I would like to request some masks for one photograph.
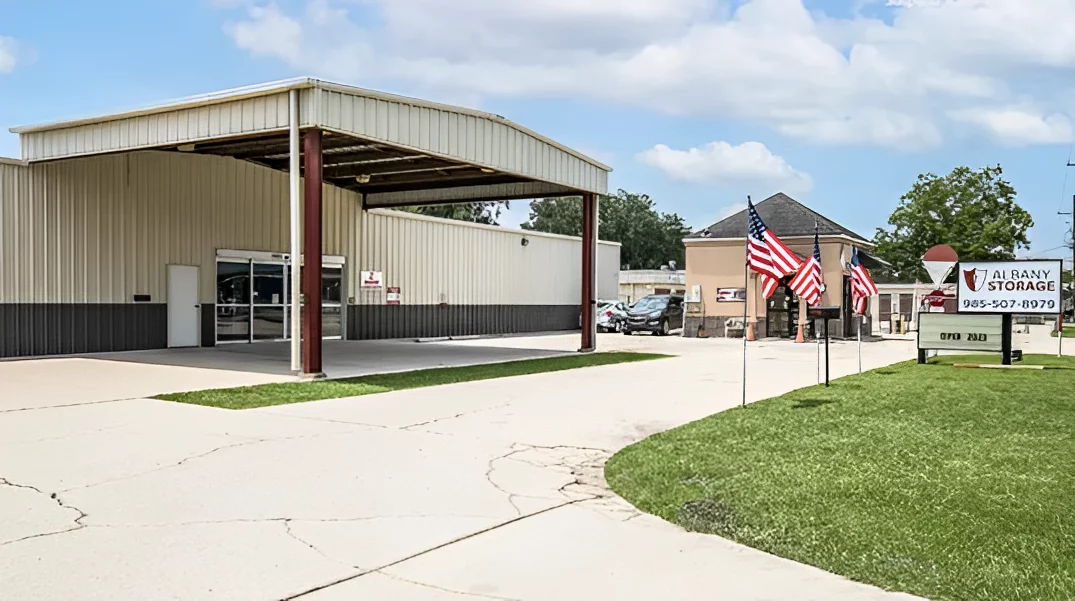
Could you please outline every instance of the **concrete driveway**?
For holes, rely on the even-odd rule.
[[[733,600],[881,600],[905,598],[710,536],[692,534],[636,510],[606,490],[601,467],[613,451],[645,436],[739,404],[740,346],[733,341],[602,335],[602,346],[673,352],[678,358],[238,412],[138,399],[7,410],[0,419],[0,599],[378,600],[465,601],[469,599],[570,600],[728,599]],[[817,381],[815,346],[763,342],[750,348],[750,399],[767,398]],[[566,351],[578,344],[576,335],[446,344],[447,352],[478,346]],[[886,342],[864,345],[867,368],[912,358],[912,343]],[[854,344],[833,344],[834,375],[855,370]]]
[[[191,348],[92,354],[82,356],[0,361],[0,411],[62,406],[130,399],[173,392],[244,386],[297,380],[290,372],[289,342],[225,345],[212,348]],[[408,341],[325,341],[323,369],[328,377],[336,378],[444,367],[462,366],[573,354],[570,337],[552,336],[544,343],[541,337],[528,337],[534,344],[475,341],[462,346]]]

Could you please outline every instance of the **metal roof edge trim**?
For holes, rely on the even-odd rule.
[[[5,157],[0,156],[0,165],[23,166],[29,166],[29,162],[20,159]]]
[[[300,77],[235,88],[177,99],[142,108],[110,114],[31,125],[13,127],[8,130],[16,134],[34,133],[106,122],[148,115],[167,111],[199,107],[279,93],[293,89],[316,88],[439,110],[450,111],[499,122],[516,130],[536,138],[609,173],[613,171],[611,167],[502,116],[491,113],[394,94],[331,82],[310,77]],[[324,126],[318,118],[317,126]]]
[[[306,77],[302,77],[246,86],[210,93],[186,97],[141,108],[117,113],[9,128],[9,132],[18,134],[31,133],[74,127],[148,115],[167,111],[204,106],[274,94],[294,89],[303,89],[316,87],[316,80]]]
[[[577,241],[581,242],[581,237],[549,233],[502,226],[478,223],[432,216],[389,208],[373,208],[365,210],[369,213],[399,218],[453,225],[519,235],[555,239]],[[599,244],[610,246],[622,247],[621,243],[612,241],[598,240]]]
[[[685,244],[693,244],[723,242],[739,242],[744,243],[748,240],[745,236],[740,238],[705,238],[699,237],[685,238],[681,241]],[[876,247],[873,243],[863,240],[844,235],[820,235],[818,240],[843,240],[851,242],[866,249],[871,250]],[[780,237],[783,241],[794,240],[811,240],[815,237],[811,235],[809,236],[794,236]]]

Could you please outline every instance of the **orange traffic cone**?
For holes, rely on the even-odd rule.
[[[805,343],[804,325],[801,321],[798,325],[797,335],[795,341],[797,343]]]
[[[746,341],[755,341],[754,326],[753,322],[748,321],[746,325]]]

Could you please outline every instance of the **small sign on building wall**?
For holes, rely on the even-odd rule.
[[[379,271],[361,271],[360,274],[362,288],[379,288],[383,287],[383,273]]]
[[[702,301],[701,296],[701,285],[697,284],[693,284],[690,289],[688,296],[687,294],[686,302],[691,303],[699,303]]]
[[[718,288],[717,291],[716,298],[717,302],[742,302],[746,300],[746,288]]]
[[[399,287],[388,287],[386,293],[386,305],[401,305],[401,295]]]

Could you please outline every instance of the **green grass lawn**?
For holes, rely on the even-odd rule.
[[[229,409],[245,409],[328,399],[358,396],[447,384],[567,370],[588,367],[650,360],[669,357],[667,355],[623,352],[611,352],[565,356],[462,367],[442,368],[332,380],[321,380],[283,383],[160,395],[157,399]]]
[[[616,454],[607,465],[606,476],[613,489],[640,508],[695,531],[711,533],[861,581],[938,600],[1075,600],[1075,370],[981,370],[906,363],[835,381],[830,389],[814,387],[716,415],[647,439]],[[1027,362],[1050,362],[1075,367],[1075,360],[1028,356]]]
[[[987,354],[949,355],[940,355],[929,359],[929,364],[940,365],[953,365],[959,363],[997,365],[1001,364],[1001,357],[999,353],[991,353]],[[1053,355],[1024,355],[1023,361],[1013,361],[1013,365],[1027,365],[1044,366],[1048,369],[1075,369],[1075,358],[1066,356],[1060,357]]]
[[[1075,338],[1075,326],[1064,326],[1063,331],[1063,338]],[[1051,333],[1052,337],[1057,337],[1059,333],[1055,330]]]

